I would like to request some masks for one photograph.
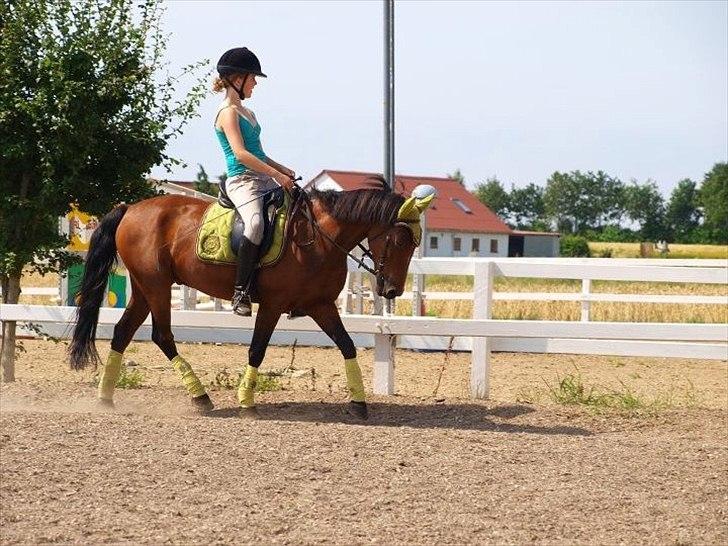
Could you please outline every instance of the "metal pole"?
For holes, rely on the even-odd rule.
[[[391,189],[395,190],[395,154],[394,125],[395,121],[394,110],[394,0],[384,0],[384,129],[384,176]],[[385,314],[392,314],[393,306],[392,300],[386,300]]]
[[[385,28],[384,37],[384,103],[385,109],[384,140],[385,145],[384,152],[385,163],[384,168],[384,176],[391,188],[394,189],[395,175],[394,122],[395,124],[394,108],[394,0],[384,0],[384,24]]]

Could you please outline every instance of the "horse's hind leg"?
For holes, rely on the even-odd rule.
[[[123,353],[131,341],[134,335],[149,313],[150,309],[136,282],[131,278],[132,294],[128,305],[122,317],[115,327],[109,355],[101,375],[98,387],[98,399],[105,405],[113,405],[114,388],[121,372]]]
[[[309,310],[309,314],[319,326],[335,343],[339,349],[344,359],[347,384],[351,397],[347,412],[354,416],[363,419],[368,419],[368,411],[365,399],[365,395],[361,371],[356,355],[356,349],[352,340],[344,327],[334,302],[319,305]]]
[[[147,299],[150,305],[153,321],[152,339],[170,361],[175,370],[181,375],[183,384],[197,407],[203,410],[212,410],[214,406],[204,387],[188,362],[182,357],[178,353],[171,328],[171,284],[163,288],[159,288],[147,294]]]

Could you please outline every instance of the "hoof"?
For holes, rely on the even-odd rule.
[[[196,409],[201,412],[208,412],[214,409],[214,405],[207,393],[200,396],[192,398],[192,401]]]
[[[105,410],[113,410],[115,407],[113,400],[112,400],[101,398],[97,399],[97,405],[100,409]]]
[[[250,420],[255,420],[259,419],[260,415],[256,406],[249,408],[240,408],[239,415],[241,419]]]
[[[368,408],[366,402],[360,402],[350,401],[345,411],[350,415],[362,420],[368,420]]]

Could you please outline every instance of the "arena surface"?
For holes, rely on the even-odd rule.
[[[467,399],[468,355],[397,351],[397,397],[371,397],[371,419],[363,425],[342,414],[345,395],[340,355],[331,349],[271,348],[263,369],[293,367],[293,374],[280,379],[282,390],[258,395],[261,417],[257,422],[238,418],[233,390],[222,388],[223,379],[245,361],[245,347],[180,344],[180,351],[199,371],[204,383],[218,383],[211,395],[218,408],[207,417],[192,413],[176,377],[154,345],[136,342],[126,356],[144,376],[143,389],[117,391],[117,411],[104,413],[95,408],[91,372],[72,373],[63,362],[64,344],[27,340],[17,362],[17,383],[0,387],[0,543],[72,543],[219,544],[238,543],[291,544],[329,543],[444,544],[480,543],[599,544],[615,543],[724,544],[728,542],[727,408],[728,368],[725,362],[554,355],[494,354],[491,401],[475,403]],[[606,387],[625,384],[645,399],[664,396],[671,401],[669,407],[635,416],[553,404],[546,387],[576,369],[586,384]],[[360,353],[366,384],[370,385],[372,353]],[[103,355],[109,345],[99,343]]]

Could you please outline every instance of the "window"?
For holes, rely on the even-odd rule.
[[[430,239],[430,248],[433,249],[437,249],[438,247],[438,237],[436,236],[431,236]]]
[[[490,252],[493,253],[498,253],[498,240],[492,239],[490,241]]]
[[[473,238],[472,240],[471,247],[471,251],[474,252],[479,252],[480,250],[480,242],[479,238]]]
[[[472,214],[472,210],[464,203],[459,199],[457,198],[451,198],[452,202],[459,208],[464,212],[468,214]]]
[[[461,238],[459,237],[454,237],[453,242],[453,250],[457,252],[461,251]]]

